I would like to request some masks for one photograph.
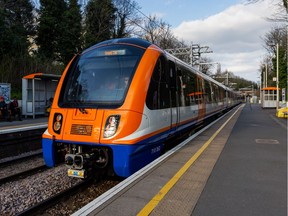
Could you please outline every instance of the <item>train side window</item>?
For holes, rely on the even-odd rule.
[[[177,88],[176,73],[175,66],[174,62],[170,61],[169,62],[169,74],[170,84],[171,100],[171,105],[172,107],[176,107],[177,105]]]
[[[191,72],[184,68],[182,68],[182,76],[183,86],[182,84],[183,94],[185,99],[185,103],[182,102],[182,106],[188,106],[195,105],[197,100],[198,95],[196,91],[195,84],[196,77],[195,74],[191,73]]]
[[[167,62],[164,56],[160,56],[155,66],[150,83],[146,99],[146,103],[148,108],[151,109],[159,109],[166,108],[170,107],[169,83],[169,82],[166,81],[169,79],[169,72],[167,69]]]
[[[204,81],[205,85],[205,97],[206,103],[211,103],[212,101],[212,96],[211,98],[212,94],[211,96],[212,91],[211,86],[211,82],[210,82],[206,80]]]
[[[196,75],[192,73],[185,68],[183,67],[184,68],[179,68],[177,72],[178,80],[179,96],[180,106],[186,106],[195,105],[197,101],[197,97],[198,97],[195,86],[196,76]]]
[[[177,68],[177,88],[179,92],[178,91],[179,102],[179,106],[183,106],[184,108],[185,104],[185,95],[184,91],[185,87],[185,83],[183,82],[186,82],[182,79],[184,79],[183,71],[185,71],[181,68]]]
[[[204,83],[204,79],[202,77],[198,76],[197,75],[195,82],[195,87],[196,85],[195,92],[197,92],[196,103],[198,104],[202,104],[204,101],[203,102],[204,98],[205,88]]]
[[[215,84],[211,85],[213,86],[213,92],[212,99],[214,103],[218,102],[222,102],[220,98],[220,92],[218,86]]]

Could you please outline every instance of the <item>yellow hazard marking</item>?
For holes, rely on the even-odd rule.
[[[149,215],[158,204],[170,190],[176,183],[187,170],[197,159],[210,144],[214,139],[226,125],[234,116],[243,105],[238,108],[228,120],[217,130],[201,148],[192,156],[189,160],[164,186],[152,199],[137,215],[140,216]]]

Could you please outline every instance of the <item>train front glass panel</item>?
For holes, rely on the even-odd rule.
[[[140,60],[144,52],[144,49],[126,45],[116,45],[110,46],[99,47],[87,51],[74,60],[69,69],[65,80],[59,100],[59,106],[66,107],[103,107],[112,105],[116,106],[120,106],[123,102],[130,83]]]

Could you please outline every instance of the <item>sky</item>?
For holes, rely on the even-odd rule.
[[[200,46],[208,46],[213,53],[202,54],[201,57],[205,57],[210,59],[214,62],[220,63],[221,67],[221,71],[227,71],[232,72],[236,75],[248,80],[256,82],[260,82],[260,74],[259,70],[261,63],[267,52],[263,46],[264,43],[262,38],[271,30],[275,23],[267,20],[268,17],[272,17],[278,10],[275,0],[267,0],[252,4],[248,4],[243,0],[135,0],[141,8],[140,11],[146,15],[155,15],[170,25],[173,33],[179,40],[183,40],[188,44],[200,44]],[[216,72],[216,66],[212,73]]]

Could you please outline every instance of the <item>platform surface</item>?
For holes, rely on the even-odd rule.
[[[12,121],[8,121],[4,119],[0,119],[0,130],[6,128],[4,129],[11,127],[20,127],[32,124],[39,124],[44,123],[42,124],[48,123],[48,117],[46,116],[37,116],[37,117],[33,119],[32,117],[22,118],[22,121],[20,121],[16,118],[17,119],[12,118]]]
[[[283,119],[279,119],[275,117],[275,110],[267,110],[263,109],[259,106],[252,106],[252,110],[247,104],[236,123],[221,155],[209,179],[193,213],[194,216],[215,215],[232,215],[236,216],[251,215],[268,215],[287,216],[287,120]]]

